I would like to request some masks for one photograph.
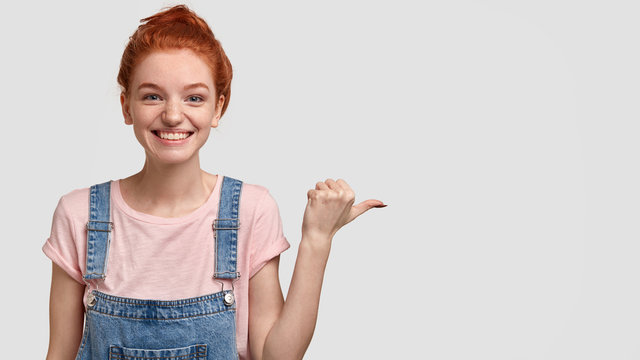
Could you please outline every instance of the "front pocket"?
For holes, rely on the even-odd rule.
[[[109,356],[109,360],[147,360],[151,359],[156,360],[181,360],[202,359],[206,359],[207,353],[207,344],[198,344],[186,347],[169,349],[156,349],[152,350],[146,349],[135,349],[122,347],[114,345],[110,347]]]

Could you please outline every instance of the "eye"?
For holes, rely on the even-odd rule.
[[[190,102],[201,102],[205,100],[201,97],[196,95],[191,95],[193,96],[190,96],[186,99]]]
[[[158,101],[160,100],[160,97],[158,95],[154,94],[148,94],[143,97],[143,100]]]

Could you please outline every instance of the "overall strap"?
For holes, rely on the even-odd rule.
[[[240,277],[240,273],[237,270],[237,234],[239,226],[239,204],[242,186],[242,181],[224,176],[220,194],[220,199],[217,219],[214,220],[213,225],[215,253],[214,278],[225,279],[234,279]]]
[[[86,270],[83,276],[84,280],[97,279],[105,279],[105,274],[110,240],[110,236],[113,224],[110,220],[110,189],[111,181],[91,186],[90,191],[90,201],[89,220],[87,224],[87,241],[86,264]]]

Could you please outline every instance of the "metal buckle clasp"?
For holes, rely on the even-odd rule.
[[[86,225],[87,230],[91,231],[110,232],[113,228],[113,222],[109,221],[107,221],[89,220]],[[98,226],[101,224],[108,224],[108,226],[106,226],[106,229],[101,229],[93,227],[91,226]]]

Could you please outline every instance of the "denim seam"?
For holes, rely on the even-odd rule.
[[[139,306],[167,307],[182,307],[206,301],[218,299],[223,297],[227,293],[222,294],[216,293],[211,297],[203,298],[205,299],[196,300],[189,302],[174,304],[164,304],[142,303],[125,301],[117,299],[115,297],[104,294],[99,293],[95,292],[96,297],[101,298],[107,301],[130,305]],[[135,301],[136,299],[130,299]],[[172,301],[171,299],[167,301]]]
[[[124,348],[119,346],[112,345],[109,350],[109,358],[121,359],[125,358],[144,359],[184,359],[201,358],[206,357],[208,348],[206,344],[199,344],[186,347],[190,349],[192,348],[196,351],[190,350],[190,354],[180,355],[164,356],[160,358],[158,357],[135,356],[117,353],[112,352],[114,348],[124,350]],[[174,349],[160,349],[163,350],[176,350]]]
[[[234,317],[233,322],[233,330],[234,345],[236,360],[239,360],[239,356],[237,342],[237,331],[236,326],[237,328],[236,320],[237,322],[237,317]]]
[[[107,240],[105,256],[103,268],[103,272],[104,274],[103,279],[106,278],[108,264],[110,244],[111,239],[114,229],[113,222],[112,224],[113,216],[112,217],[113,209],[113,205],[111,199],[112,198],[111,194],[113,193],[112,188],[112,182],[110,179],[109,184],[109,197],[108,201],[109,205],[109,209],[108,220],[111,224],[110,230],[107,235]]]
[[[213,315],[229,311],[235,311],[235,307],[231,309],[227,309],[219,311],[208,313],[204,313],[195,315],[172,318],[165,319],[163,318],[142,318],[134,317],[119,315],[112,314],[92,309],[88,311],[91,312],[98,313],[107,316],[122,318],[136,320],[148,320],[163,321],[180,320],[190,318],[198,317],[202,317],[210,315]]]
[[[214,273],[213,277],[216,278],[216,276],[219,272],[219,267],[220,267],[218,259],[218,248],[219,250],[218,244],[219,238],[218,240],[219,235],[218,230],[215,229],[216,220],[220,218],[220,214],[221,206],[223,202],[224,191],[225,189],[224,185],[224,181],[226,177],[223,176],[222,181],[220,188],[220,193],[219,197],[217,213],[212,225],[213,229],[214,243]]]
[[[85,259],[86,265],[85,272],[88,272],[90,268],[93,270],[93,263],[90,267],[90,259],[92,263],[93,262],[93,253],[92,253],[90,258],[89,253],[89,240],[91,236],[89,231],[87,231],[87,236],[86,257],[86,261]],[[91,205],[94,200],[93,199],[95,196],[93,189],[93,185],[91,188],[90,186],[89,201],[89,221],[94,218],[94,214],[93,212],[92,205]],[[98,273],[93,273],[93,272],[90,274],[94,274],[98,275]],[[85,280],[89,280],[91,279],[87,279]],[[84,275],[87,276],[87,274]]]
[[[109,359],[117,360],[124,359],[165,359],[170,360],[175,359],[179,360],[200,359],[204,358],[208,354],[200,352],[188,355],[180,355],[167,357],[167,356],[158,357],[140,356],[123,355],[117,354],[110,352],[109,355]]]
[[[90,273],[86,273],[85,276],[88,275],[101,275],[103,280],[105,278],[104,274],[100,273],[92,272]],[[95,279],[86,279],[89,280],[97,280]]]
[[[239,227],[238,225],[238,229],[232,230],[234,233],[233,238],[234,240],[231,245],[232,251],[232,255],[233,269],[236,273],[235,277],[236,279],[240,276],[238,270],[238,250]],[[242,194],[243,186],[242,181],[235,185],[239,189],[232,194],[233,208],[232,210],[233,216],[237,220],[239,226],[239,211],[240,201]]]
[[[167,356],[159,357],[149,357],[135,356],[112,353],[110,350],[109,355],[109,359],[119,360],[120,359],[169,359],[167,360],[176,359],[182,360],[195,359],[202,358],[206,356],[206,352],[197,352],[192,354],[186,355],[181,355],[166,357]]]

